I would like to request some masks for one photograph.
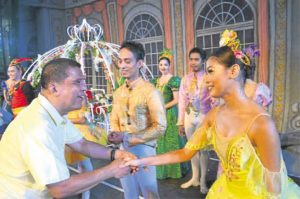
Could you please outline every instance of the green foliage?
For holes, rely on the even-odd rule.
[[[80,50],[79,51],[79,46],[74,46],[74,47],[68,50],[67,53],[68,58],[71,59],[76,60],[76,54],[78,54]]]
[[[92,51],[93,57],[97,57],[97,49],[96,48],[92,48]]]
[[[38,70],[35,70],[32,76],[32,83],[31,83],[33,88],[35,89],[39,86],[40,82],[41,76],[40,70],[36,69]]]
[[[75,60],[76,58],[76,53],[73,51],[68,51],[67,55],[68,53],[68,58]]]

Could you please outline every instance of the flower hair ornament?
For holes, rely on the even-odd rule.
[[[230,47],[234,54],[237,59],[238,59],[245,64],[245,65],[250,66],[251,62],[251,59],[253,59],[257,56],[259,56],[259,50],[254,46],[256,45],[251,45],[243,51],[240,48],[240,41],[237,37],[237,33],[235,31],[226,29],[223,33],[222,32],[221,38],[219,43],[220,47],[226,46]]]
[[[172,59],[173,53],[170,49],[166,48],[159,54],[159,60],[163,58],[166,58],[170,60]]]

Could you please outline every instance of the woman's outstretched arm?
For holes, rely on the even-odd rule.
[[[215,113],[215,109],[214,109],[208,113],[204,119],[201,126],[195,131],[193,135],[188,141],[188,142],[184,148],[155,156],[134,160],[128,162],[124,165],[137,166],[147,166],[156,165],[173,164],[187,161],[191,159],[198,151],[204,148],[208,145],[210,144],[210,131],[209,127],[210,127],[212,122],[210,121],[214,121]]]
[[[129,166],[147,166],[158,165],[173,164],[187,161],[191,159],[196,153],[198,151],[194,150],[191,150],[186,148],[182,148],[184,149],[181,149],[173,151],[163,154],[158,155],[135,160],[129,161],[124,165]]]

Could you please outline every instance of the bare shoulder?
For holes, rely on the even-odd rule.
[[[249,137],[254,145],[258,145],[267,142],[279,143],[279,136],[274,122],[271,116],[264,110],[261,111],[259,111],[253,119],[255,119],[254,120],[252,124],[250,124],[248,133]]]

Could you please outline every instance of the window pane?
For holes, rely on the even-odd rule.
[[[238,13],[239,13],[240,10],[235,6],[232,6],[231,10],[230,11],[230,12],[233,16]]]
[[[222,5],[220,4],[214,8],[215,13],[217,14],[222,13]]]
[[[235,22],[235,19],[233,17],[229,16],[228,19],[230,20],[227,21],[227,25],[232,24],[236,23]]]
[[[224,12],[228,12],[231,6],[231,4],[227,3],[223,3],[223,10]]]
[[[249,29],[245,31],[245,43],[253,43],[254,41],[254,30],[253,29]]]
[[[149,20],[149,23],[153,25],[157,23],[158,22],[154,19],[156,18],[154,18],[151,16],[150,15],[148,22]]]
[[[209,4],[212,6],[210,7],[213,7],[221,2],[219,1],[221,0],[211,0]]]
[[[205,39],[205,48],[210,48],[211,46],[211,37],[212,36],[208,35],[204,37]]]
[[[146,21],[142,21],[142,27],[146,27],[147,26],[147,22]]]
[[[201,36],[202,37],[198,37],[197,40],[197,46],[201,48],[203,48],[204,44],[203,46],[203,37]]]
[[[240,12],[235,18],[236,19],[236,23],[243,22],[244,20],[243,21],[243,16]]]
[[[215,13],[213,11],[209,12],[209,14],[207,16],[208,19],[213,20],[214,16],[215,18]]]
[[[199,17],[196,24],[196,30],[201,29],[202,29],[204,20],[202,17]]]
[[[218,34],[214,34],[212,35],[213,43],[213,47],[218,47],[219,45],[220,35]]]
[[[150,33],[146,36],[151,37],[157,36],[156,35],[155,30],[153,28]]]
[[[159,25],[157,24],[155,27],[155,32],[156,32],[155,36],[160,35],[162,35],[161,29]],[[150,25],[150,27],[151,27],[151,26]]]
[[[253,20],[253,14],[251,9],[250,6],[246,6],[248,7],[244,9],[244,13],[245,21],[248,21]]]
[[[138,30],[137,27],[135,27],[132,29],[132,33],[137,33]]]
[[[245,0],[237,0],[239,1],[235,1],[234,4],[238,7],[242,9],[243,8],[247,5],[247,1],[246,3]]]
[[[158,42],[157,45],[157,49],[159,53],[163,51],[163,42]]]
[[[237,36],[242,44],[243,42],[244,44],[244,31],[237,31]]]
[[[202,11],[201,14],[202,16],[206,16],[207,14],[210,10],[210,9],[209,5],[206,5]]]
[[[157,56],[158,55],[154,54],[152,56],[152,64],[157,64],[158,62]]]
[[[151,56],[150,55],[146,55],[146,64],[150,64],[151,62]]]
[[[151,67],[153,72],[152,72],[154,76],[159,76],[159,73],[157,65],[155,66],[153,66]]]
[[[204,30],[206,28],[210,28],[211,26],[211,22],[210,22],[207,20],[205,20],[204,23]]]
[[[156,43],[151,43],[152,50],[152,54],[153,53],[157,52]]]

